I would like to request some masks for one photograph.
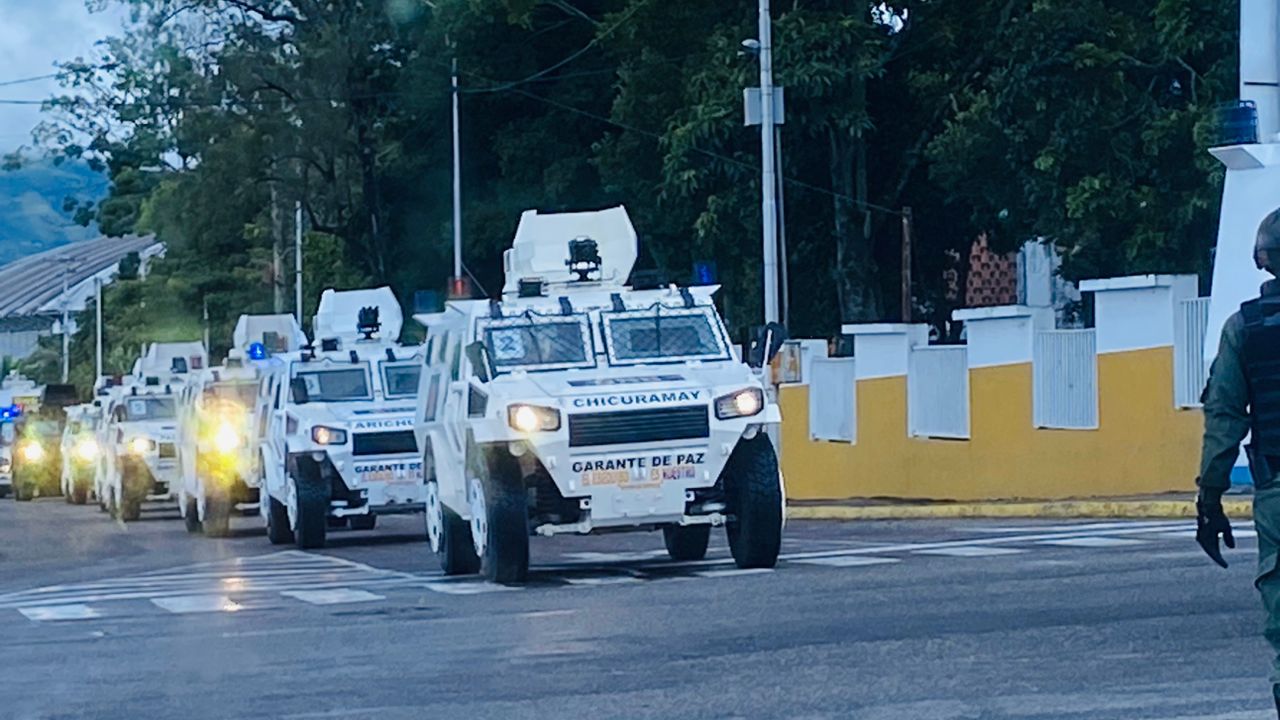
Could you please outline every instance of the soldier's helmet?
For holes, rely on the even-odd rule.
[[[1280,276],[1280,208],[1267,215],[1259,227],[1255,245],[1254,255],[1257,268],[1266,270],[1274,275]]]

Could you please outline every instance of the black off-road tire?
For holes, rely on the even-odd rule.
[[[297,459],[298,475],[294,478],[297,502],[297,522],[294,530],[296,546],[300,549],[313,549],[324,548],[328,525],[331,490],[326,479],[322,475],[316,462],[307,457]]]
[[[272,497],[263,489],[262,496],[268,504],[267,521],[267,537],[272,545],[281,545],[295,542],[295,536],[293,531],[290,527],[287,509],[285,505]]]
[[[204,535],[211,538],[220,538],[227,537],[230,533],[230,516],[235,506],[227,490],[211,491],[206,487],[205,514],[202,524]]]
[[[481,570],[481,561],[475,551],[475,547],[471,536],[469,524],[446,506],[442,505],[443,523],[439,550],[436,554],[443,572],[450,576],[476,574]]]
[[[349,517],[350,523],[350,528],[353,530],[364,531],[373,530],[376,526],[378,516],[370,514],[371,515],[357,515]]]
[[[145,467],[139,467],[139,463],[135,461],[128,461],[122,466],[121,488],[117,512],[119,521],[132,522],[139,520],[141,515],[141,507],[147,491],[149,477],[143,476],[147,471]]]
[[[528,497],[517,461],[503,450],[490,450],[482,483],[487,514],[487,532],[484,555],[481,559],[481,572],[488,581],[503,584],[522,584],[527,580],[529,567],[529,536]]]
[[[739,442],[723,471],[725,489],[731,518],[726,524],[726,533],[732,556],[740,569],[775,567],[780,550],[784,508],[777,456],[767,435],[761,433],[752,439]]]
[[[663,536],[666,549],[671,560],[676,561],[696,561],[705,558],[709,542],[711,526],[705,524],[685,526],[670,525],[663,527]]]
[[[5,485],[7,486],[0,486],[0,499],[6,498],[10,493],[11,486]]]
[[[194,534],[202,532],[202,524],[198,515],[198,500],[193,496],[188,496],[185,501],[184,514],[183,518],[185,528],[188,533]]]

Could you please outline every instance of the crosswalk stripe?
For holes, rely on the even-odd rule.
[[[101,616],[97,610],[85,604],[68,604],[43,607],[27,607],[17,609],[30,620],[41,622],[46,621],[80,620],[97,618]]]
[[[770,568],[748,568],[744,569],[736,568],[731,569],[698,571],[693,574],[699,577],[708,578],[719,578],[771,573],[775,571]]]
[[[524,588],[517,586],[500,585],[478,580],[471,581],[429,582],[422,584],[426,589],[443,594],[458,595],[470,595],[509,591],[516,591]]]
[[[842,568],[901,563],[900,558],[868,557],[853,556],[849,557],[818,558],[793,561],[796,563],[810,565]]]
[[[281,591],[281,595],[294,598],[315,605],[327,605],[375,601],[385,599],[385,596],[379,595],[363,590],[358,590],[344,587],[327,590],[307,590]]]
[[[164,598],[151,598],[150,602],[160,608],[172,613],[181,614],[223,612],[237,612],[243,609],[242,605],[225,595],[187,595]]]
[[[1004,556],[1023,553],[1023,549],[996,547],[974,546],[962,546],[958,547],[937,548],[914,551],[916,555],[931,555],[953,557],[981,557]]]
[[[1094,537],[1082,537],[1040,541],[1036,544],[1080,548],[1101,548],[1131,546],[1146,544],[1147,541],[1139,539],[1096,536]]]

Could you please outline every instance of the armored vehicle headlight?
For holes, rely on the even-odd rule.
[[[130,452],[136,455],[145,455],[150,453],[155,450],[156,445],[155,441],[149,438],[139,436],[130,440],[128,445]]]
[[[39,442],[33,441],[25,443],[22,447],[22,454],[25,461],[32,463],[39,463],[43,461],[46,455],[45,449]]]
[[[560,413],[557,409],[532,405],[520,404],[508,406],[508,422],[511,427],[521,432],[529,433],[539,431],[554,431],[560,428],[561,420]]]
[[[217,451],[224,454],[233,452],[239,448],[241,444],[241,434],[235,426],[230,422],[224,421],[218,425],[213,437],[214,446]]]
[[[341,445],[347,443],[347,433],[345,430],[323,426],[317,426],[312,428],[311,435],[314,442],[320,445]]]
[[[98,452],[98,446],[96,441],[91,438],[83,438],[75,445],[75,454],[78,459],[84,462],[90,462],[96,459]]]
[[[722,420],[741,417],[749,417],[757,414],[762,410],[764,403],[763,392],[758,388],[747,388],[742,390],[719,397],[715,403],[715,411],[717,418]]]

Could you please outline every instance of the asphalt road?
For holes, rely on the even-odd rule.
[[[311,554],[270,546],[253,518],[236,520],[236,536],[222,541],[188,537],[173,513],[151,513],[129,527],[114,524],[92,507],[0,501],[0,718],[312,718],[414,720],[425,718],[856,718],[863,720],[1043,719],[1164,720],[1272,718],[1260,609],[1251,585],[1254,544],[1246,537],[1223,572],[1198,553],[1185,522],[1056,523],[935,521],[789,524],[783,562],[772,572],[736,572],[719,536],[708,561],[678,565],[663,561],[657,534],[534,540],[535,581],[520,590],[441,578],[422,538],[420,519],[395,517],[372,532],[334,533],[331,549]]]

